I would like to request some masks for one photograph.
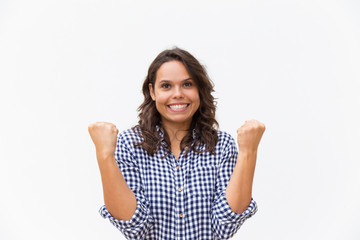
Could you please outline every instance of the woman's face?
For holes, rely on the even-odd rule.
[[[199,92],[194,80],[191,78],[184,65],[179,61],[174,61],[163,63],[156,73],[156,77],[154,89],[151,83],[149,84],[149,88],[152,99],[156,102],[156,107],[162,118],[162,123],[166,126],[171,126],[189,129],[193,116],[199,107],[200,103]]]

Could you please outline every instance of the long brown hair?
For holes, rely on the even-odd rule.
[[[218,128],[218,123],[215,118],[216,102],[212,95],[213,89],[213,83],[209,77],[204,67],[200,64],[198,60],[185,50],[176,47],[172,49],[165,50],[156,57],[150,66],[142,88],[144,99],[143,103],[138,107],[139,117],[138,125],[132,128],[144,139],[139,143],[133,143],[136,145],[140,145],[151,155],[155,154],[160,148],[162,139],[157,130],[157,126],[161,128],[163,132],[163,139],[167,145],[167,153],[170,153],[171,143],[168,135],[162,125],[161,120],[161,116],[156,108],[155,102],[152,100],[149,89],[149,82],[155,87],[156,73],[162,64],[171,61],[179,61],[183,63],[191,77],[195,82],[199,90],[200,104],[199,108],[193,116],[190,128],[187,134],[182,140],[180,144],[181,152],[186,146],[190,146],[188,150],[192,149],[196,152],[204,152],[208,151],[215,155],[215,146],[218,141],[218,136],[215,128]],[[195,139],[193,132],[195,130],[196,135]],[[191,145],[194,140],[194,144]]]

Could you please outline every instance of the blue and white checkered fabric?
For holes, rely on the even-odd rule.
[[[99,210],[101,215],[106,218],[124,234],[127,239],[177,240],[182,239],[199,240],[228,239],[234,235],[246,219],[255,214],[257,210],[257,205],[253,198],[247,209],[241,214],[236,213],[231,210],[225,198],[225,191],[237,159],[237,149],[234,139],[227,133],[218,130],[219,141],[216,146],[216,156],[208,152],[198,154],[191,150],[185,158],[185,151],[181,152],[178,161],[172,153],[164,158],[166,146],[161,147],[158,153],[151,157],[139,146],[134,148],[133,141],[138,142],[142,140],[131,128],[119,134],[115,154],[115,158],[120,169],[129,186],[135,194],[137,201],[137,208],[132,218],[128,221],[116,219],[110,215],[104,204]]]

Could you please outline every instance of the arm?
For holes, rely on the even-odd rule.
[[[246,209],[251,201],[253,180],[256,162],[257,154],[257,149],[262,136],[265,130],[265,126],[261,123],[255,120],[247,121],[242,127],[238,129],[238,138],[239,152],[236,164],[232,175],[228,185],[226,189],[226,198],[231,208],[234,212],[241,213]]]
[[[249,205],[251,201],[252,193],[252,189],[253,179],[255,167],[256,157],[256,153],[245,153],[239,152],[236,164],[232,175],[228,185],[226,189],[226,198],[231,209],[235,212],[241,214]]]
[[[137,206],[136,196],[128,186],[119,168],[116,163],[114,156],[106,158],[98,157],[98,163],[101,175],[102,184],[103,188],[103,193],[105,205],[108,210],[114,218],[124,220],[130,220],[134,214]]]
[[[126,136],[122,135],[117,136],[118,132],[114,124],[107,123],[97,123],[89,126],[89,131],[96,147],[96,151],[103,187],[104,199],[105,205],[100,208],[100,213],[104,218],[108,218],[112,224],[122,231],[127,239],[142,239],[151,228],[153,220],[149,210],[149,204],[144,195],[140,173],[137,164],[136,159],[131,148],[131,144],[126,140]]]
[[[100,213],[104,218],[108,218],[112,224],[124,234],[127,239],[143,239],[151,228],[153,227],[153,218],[150,211],[149,203],[144,194],[144,190],[142,184],[141,175],[137,164],[137,160],[133,153],[132,144],[127,141],[127,137],[123,135],[119,135],[118,141],[115,153],[115,160],[114,162],[118,170],[116,171],[114,166],[114,172],[118,172],[123,176],[122,178],[126,180],[125,184],[130,190],[131,194],[135,197],[135,212],[131,215],[129,219],[124,220],[116,218],[113,214],[111,209],[107,210],[107,204],[100,209]],[[113,202],[119,210],[122,208],[129,208],[128,211],[134,212],[134,209],[130,210],[130,206],[125,203]],[[123,193],[119,192],[120,196]]]
[[[235,141],[231,136],[227,136],[223,149],[220,149],[219,154],[222,154],[221,158],[216,185],[216,193],[212,210],[212,225],[215,232],[220,239],[228,239],[234,235],[245,221],[256,213],[257,209],[257,205],[255,201],[251,199],[251,200],[246,207],[247,207],[241,214],[233,211],[228,202],[226,196],[226,192],[229,184],[229,180],[232,176],[237,162],[237,155],[238,157]]]
[[[126,220],[129,220],[134,213],[136,208],[136,199],[134,194],[128,186],[121,172],[116,164],[114,155],[116,146],[118,130],[114,124],[103,122],[97,122],[97,123],[89,125],[88,130],[96,148],[97,159],[101,175],[105,205],[115,218]]]

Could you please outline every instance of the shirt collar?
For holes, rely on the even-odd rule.
[[[161,139],[163,139],[164,135],[163,129],[158,125],[154,126],[156,127],[156,131],[157,131]]]
[[[158,125],[154,126],[156,127],[156,131],[157,131],[161,139],[163,139],[164,135],[164,131],[163,128]],[[192,136],[194,140],[198,138],[198,134],[195,128],[194,130],[193,128],[192,132]]]
[[[192,136],[194,140],[197,139],[198,135],[196,129],[193,129],[192,132]]]

